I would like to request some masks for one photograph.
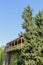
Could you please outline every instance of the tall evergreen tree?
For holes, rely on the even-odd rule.
[[[24,20],[23,25],[22,26],[24,30],[25,28],[25,32],[22,36],[24,37],[24,47],[22,48],[22,52],[21,57],[22,61],[20,62],[25,63],[21,65],[43,65],[43,11],[38,13],[34,18],[32,14],[32,10],[29,5],[27,8],[26,7],[23,13],[23,16],[22,16]]]

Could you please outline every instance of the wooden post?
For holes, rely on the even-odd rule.
[[[22,47],[22,36],[21,38],[21,49]]]
[[[14,42],[14,47],[15,45],[15,40]]]
[[[18,43],[18,38],[17,40],[17,45]]]

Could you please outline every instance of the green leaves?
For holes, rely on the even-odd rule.
[[[43,60],[42,62],[43,58],[43,11],[40,11],[37,15],[33,17],[32,12],[32,10],[29,5],[27,8],[26,7],[23,13],[23,17],[24,21],[22,26],[23,28],[23,30],[24,28],[26,32],[23,34],[24,39],[25,39],[24,43],[24,47],[22,49],[22,56],[21,57],[23,61],[24,59],[24,64],[27,65],[43,65]]]
[[[4,64],[3,63],[4,56],[4,52],[0,47],[0,65]]]
[[[24,16],[22,16],[25,22],[24,22],[22,26],[25,30],[26,29],[27,32],[29,30],[28,26],[31,25],[32,15],[32,8],[31,10],[29,6],[24,10],[23,15]],[[29,12],[29,13],[28,14],[28,12]]]

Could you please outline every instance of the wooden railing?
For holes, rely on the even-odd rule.
[[[11,43],[8,43],[5,49],[5,52],[10,52],[11,50],[10,51],[11,47],[17,46],[16,45],[20,44],[21,47],[23,45],[21,44],[25,41],[24,40],[23,38],[19,38],[15,40],[10,42]]]

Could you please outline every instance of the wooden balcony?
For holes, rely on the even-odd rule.
[[[23,44],[24,40],[23,38],[17,38],[17,39],[12,41],[8,43],[5,49],[5,52],[8,52],[13,51],[18,48],[21,48]]]

